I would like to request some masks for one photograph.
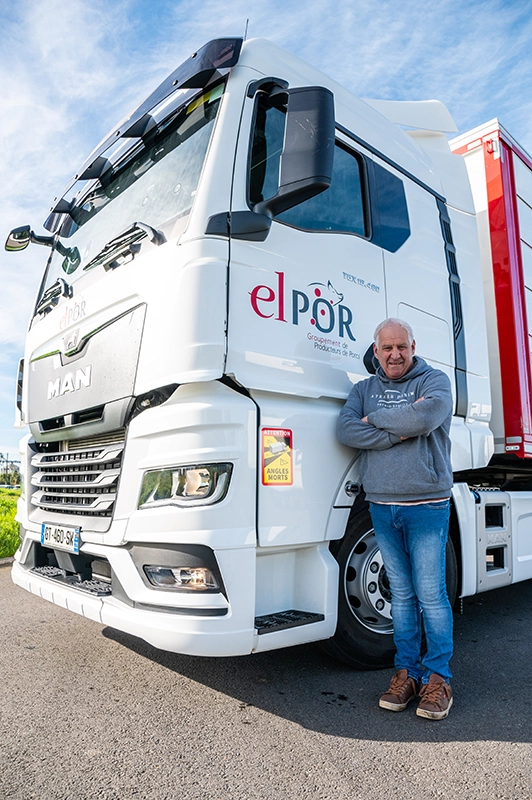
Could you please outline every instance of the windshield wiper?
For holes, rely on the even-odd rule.
[[[154,244],[158,246],[166,242],[164,234],[146,223],[135,222],[132,226],[108,242],[96,256],[83,267],[84,271],[103,264],[105,271],[110,270],[130,261],[140,252],[140,241],[146,237]]]
[[[73,296],[73,291],[72,286],[67,283],[63,278],[59,277],[54,284],[47,289],[44,293],[36,308],[36,313],[45,314],[52,310],[58,303],[61,296],[69,298]]]

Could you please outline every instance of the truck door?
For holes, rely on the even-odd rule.
[[[251,392],[260,409],[259,544],[281,545],[324,540],[329,511],[351,454],[337,444],[335,430],[337,415],[354,381],[368,376],[362,360],[372,340],[375,325],[386,316],[382,249],[372,241],[372,224],[368,196],[371,163],[349,143],[348,138],[340,135],[336,138],[332,184],[326,191],[276,216],[264,241],[243,241],[232,237],[229,288],[228,347],[226,371]],[[285,122],[284,109],[272,103],[267,94],[260,91],[254,99],[251,142],[244,137],[238,158],[246,164],[245,185],[235,189],[233,209],[251,208],[276,193]]]
[[[411,235],[400,248],[393,252],[385,251],[384,256],[388,306],[388,315],[406,319],[413,328],[417,346],[416,352],[430,363],[448,374],[454,389],[454,369],[455,359],[453,337],[453,325],[449,271],[445,255],[445,242],[443,238],[439,207],[433,194],[397,172],[397,179],[402,181],[405,190],[411,231]]]

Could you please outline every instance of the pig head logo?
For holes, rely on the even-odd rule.
[[[339,305],[344,298],[344,294],[337,291],[329,280],[327,284],[319,282],[314,282],[307,285],[310,287],[314,287],[313,292],[316,297],[320,297],[329,302],[333,306]]]

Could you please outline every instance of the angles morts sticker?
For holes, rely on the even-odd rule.
[[[262,485],[292,485],[293,481],[292,431],[287,429],[271,428],[262,429]]]

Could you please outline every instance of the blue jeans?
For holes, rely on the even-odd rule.
[[[406,669],[411,677],[427,683],[432,673],[436,673],[448,681],[451,677],[449,665],[453,649],[452,629],[453,625],[452,612],[446,591],[446,547],[450,509],[449,501],[407,506],[370,503],[370,511],[377,542],[381,551],[389,581],[392,597],[391,603],[394,628],[394,641],[397,651],[395,659],[396,670]],[[427,648],[425,656],[421,658],[422,624],[424,628]]]

